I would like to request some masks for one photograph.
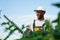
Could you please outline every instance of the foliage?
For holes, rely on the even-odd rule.
[[[60,8],[60,3],[53,3],[55,4],[51,4],[53,5],[59,8]]]
[[[14,31],[18,30],[19,32],[23,34],[23,31],[12,21],[4,15],[4,18],[9,22],[4,22],[0,25],[4,26],[2,25],[7,25],[9,26],[5,28],[7,32],[9,29],[10,31],[6,38],[3,39],[6,40],[8,37],[9,39],[9,37],[13,32],[14,34]],[[13,26],[14,29],[12,29]]]
[[[48,20],[44,21],[46,22],[46,28],[45,29],[47,30],[43,31],[41,30],[37,31],[33,31],[31,32],[25,31],[23,37],[19,40],[54,40],[54,34],[53,36],[54,32],[54,31],[51,25],[50,26],[50,22]]]

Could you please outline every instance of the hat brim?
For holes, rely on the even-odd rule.
[[[46,12],[44,10],[33,10],[36,11],[43,11]]]

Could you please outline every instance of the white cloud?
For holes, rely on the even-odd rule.
[[[19,25],[17,26],[21,26],[23,24],[27,24],[31,23],[34,19],[36,19],[38,18],[34,15],[26,15],[22,16],[12,17],[9,18],[12,20],[17,24]],[[45,19],[49,19],[51,21],[55,19],[56,19],[56,15],[50,15],[46,14],[45,17]]]

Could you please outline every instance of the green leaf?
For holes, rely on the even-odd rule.
[[[9,25],[9,22],[3,22],[1,25],[3,26],[4,25]]]
[[[51,4],[53,5],[59,8],[60,8],[60,3],[53,3],[55,4]]]
[[[26,28],[24,27],[26,26],[22,25],[22,29]]]

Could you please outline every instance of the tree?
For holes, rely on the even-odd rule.
[[[58,12],[58,16],[56,20],[53,21],[53,23],[57,23],[57,26],[56,24],[54,34],[55,40],[60,40],[60,12]],[[60,3],[54,3],[53,5],[59,8],[60,8]]]

